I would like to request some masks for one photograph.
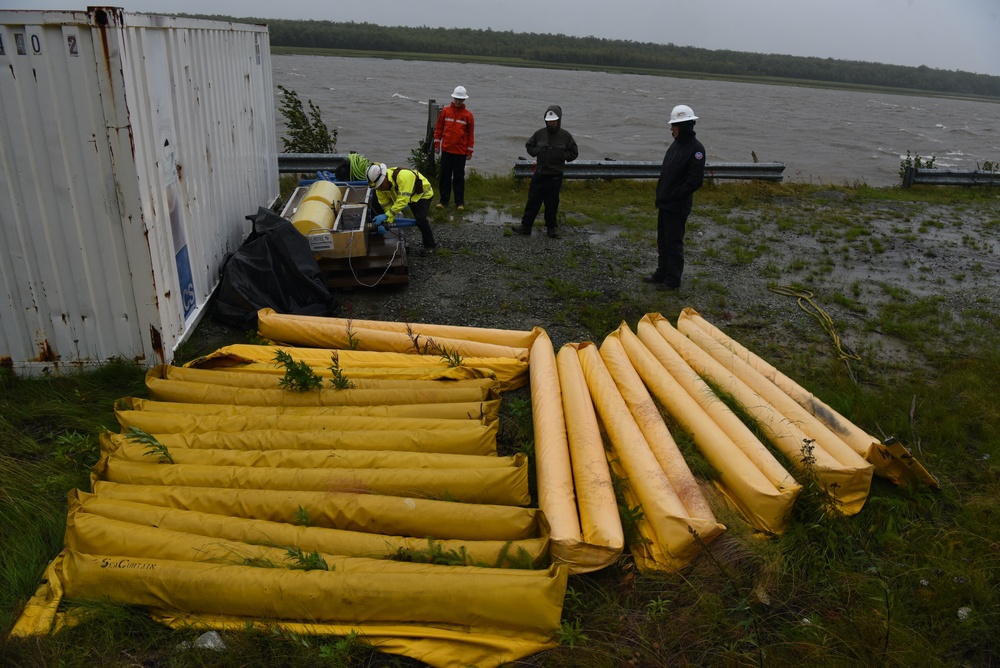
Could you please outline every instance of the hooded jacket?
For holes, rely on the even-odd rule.
[[[705,167],[705,148],[696,138],[692,124],[682,123],[678,136],[669,147],[664,157],[656,190],[655,206],[670,213],[685,215],[690,214],[693,203],[693,194],[703,183]]]
[[[550,175],[561,175],[564,171],[565,162],[570,162],[578,158],[578,147],[572,135],[560,127],[563,115],[560,105],[552,105],[547,108],[545,114],[553,110],[559,117],[555,131],[551,132],[547,124],[533,134],[525,144],[528,154],[536,159],[535,174]]]

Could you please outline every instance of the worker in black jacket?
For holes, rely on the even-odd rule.
[[[643,278],[643,282],[652,283],[660,290],[677,290],[680,286],[684,263],[684,238],[686,221],[692,209],[693,193],[702,185],[705,168],[705,148],[696,138],[694,127],[697,117],[688,105],[677,105],[672,110],[670,120],[671,133],[674,140],[666,152],[657,184],[655,204],[658,210],[657,231],[657,243],[658,259],[657,268],[652,275]]]
[[[547,229],[547,237],[558,238],[556,217],[558,210],[565,163],[575,160],[578,156],[578,147],[572,135],[561,126],[562,110],[559,105],[550,105],[542,116],[546,126],[538,130],[527,140],[525,147],[529,155],[536,158],[536,164],[529,186],[527,200],[520,225],[514,225],[510,228],[515,234],[530,235],[536,217],[544,204],[544,218]]]

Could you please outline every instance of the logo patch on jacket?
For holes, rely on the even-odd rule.
[[[701,152],[696,152],[694,156],[697,160],[701,160],[704,159],[704,154]]]

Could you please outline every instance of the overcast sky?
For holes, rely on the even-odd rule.
[[[243,16],[365,22],[387,25],[488,28],[499,31],[554,33],[766,53],[774,53],[930,67],[1000,75],[1000,0],[707,0],[622,0],[615,2],[588,0],[285,0],[126,0],[107,4],[136,12],[221,14]],[[63,0],[0,0],[0,8],[39,9],[85,9],[87,3],[72,7]]]

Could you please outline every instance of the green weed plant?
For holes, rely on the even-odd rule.
[[[302,392],[316,391],[322,388],[323,381],[309,365],[305,360],[294,360],[290,354],[278,348],[275,353],[276,364],[285,368],[285,374],[279,381],[279,387],[286,390]]]
[[[441,344],[431,337],[424,336],[414,332],[411,325],[407,323],[406,328],[407,334],[411,341],[415,353],[422,355],[436,355],[451,368],[462,366],[465,361],[459,351],[450,349],[446,346]]]
[[[174,462],[168,448],[152,435],[136,427],[132,426],[127,431],[128,440],[144,445],[148,448],[144,453],[145,456],[155,456],[158,463],[168,463],[173,464]]]
[[[338,390],[350,389],[355,387],[355,384],[348,378],[340,367],[339,362],[339,355],[337,351],[334,351],[331,356],[331,364],[330,369],[332,376],[330,380],[331,387]]]

